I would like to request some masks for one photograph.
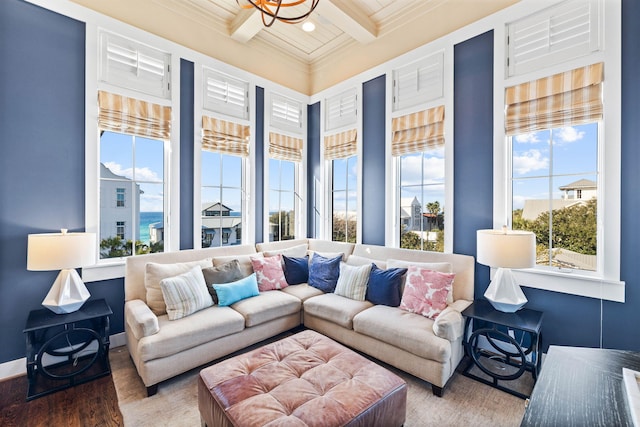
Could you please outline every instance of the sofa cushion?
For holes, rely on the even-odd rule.
[[[158,333],[143,338],[138,342],[139,356],[142,361],[148,361],[159,358],[174,355],[183,351],[214,340],[223,337],[237,333],[243,330],[245,326],[245,320],[241,314],[229,307],[212,306],[181,319],[170,321],[167,315],[158,316],[159,328]]]
[[[251,274],[251,275],[237,281],[224,284],[215,284],[214,288],[218,296],[220,306],[229,306],[240,300],[254,296],[259,294],[257,282],[255,273]]]
[[[163,279],[160,283],[166,306],[167,313],[169,320],[176,320],[185,317],[198,311],[211,306],[213,302],[209,293],[208,293],[202,270],[199,266],[195,266],[187,272],[177,276]]]
[[[307,252],[308,245],[306,243],[304,244],[298,245],[287,248],[271,250],[266,250],[262,253],[265,257],[269,257],[274,256],[279,254],[280,255],[292,257],[304,257]]]
[[[332,293],[321,295],[307,299],[303,304],[305,313],[326,320],[330,321],[338,325],[348,329],[353,329],[353,317],[362,311],[372,307],[371,303],[367,301],[358,301],[340,296]]]
[[[374,264],[371,270],[369,280],[366,296],[366,299],[370,301],[374,304],[380,304],[395,307],[400,306],[401,296],[401,283],[404,275],[408,270],[405,268],[392,268],[385,270],[380,269]]]
[[[235,303],[230,307],[238,312],[245,318],[245,327],[250,327],[271,321],[275,319],[293,314],[299,313],[301,309],[301,302],[298,298],[280,291],[271,291],[267,292],[262,292],[257,296],[245,299]]]
[[[340,272],[334,293],[338,295],[359,301],[364,301],[372,265],[370,264],[359,266],[353,266],[342,263],[340,265]]]
[[[286,280],[289,285],[294,285],[303,283],[307,283],[309,274],[309,265],[308,256],[300,257],[290,257],[283,254],[284,272]]]
[[[321,290],[326,293],[330,293],[334,291],[336,286],[340,271],[340,262],[343,256],[339,255],[334,258],[326,258],[316,253],[312,257],[309,269],[309,279],[308,284]]]
[[[423,316],[405,311],[398,308],[381,305],[376,305],[357,314],[353,320],[353,327],[354,331],[381,341],[404,350],[421,357],[444,363],[449,361],[451,354],[451,343],[447,340],[436,336],[433,331],[434,321]]]
[[[145,271],[144,282],[146,290],[146,300],[147,304],[155,315],[162,315],[166,313],[166,307],[160,285],[161,280],[169,277],[173,277],[186,272],[196,265],[202,268],[210,267],[212,264],[211,258],[206,258],[202,260],[190,262],[166,264],[149,262],[145,266]]]
[[[406,283],[399,308],[434,319],[447,307],[447,297],[451,291],[455,274],[449,273],[443,273],[420,267],[410,266],[406,274]]]
[[[251,261],[257,280],[259,292],[282,289],[288,286],[283,270],[282,257],[279,253],[278,255],[259,258],[251,258]]]
[[[320,295],[324,295],[324,292],[314,287],[310,286],[306,283],[302,283],[304,284],[291,285],[282,290],[282,292],[296,297],[303,302],[309,298]]]
[[[369,264],[375,264],[378,268],[385,269],[386,267],[386,261],[381,260],[377,260],[364,257],[355,255],[350,255],[345,262],[349,265],[357,266]]]
[[[213,299],[214,304],[218,303],[217,295],[213,286],[215,284],[221,284],[236,281],[245,277],[240,268],[239,261],[235,259],[216,267],[213,266],[202,269],[208,291]]]
[[[263,253],[253,253],[255,254],[245,255],[217,256],[213,258],[213,266],[220,266],[226,263],[234,260],[238,260],[240,269],[242,271],[243,277],[247,277],[253,273],[253,267],[251,262],[251,258],[256,258],[263,257]]]

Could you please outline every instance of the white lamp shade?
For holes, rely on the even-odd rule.
[[[27,270],[37,271],[58,270],[81,267],[95,264],[96,246],[96,233],[70,233],[63,232],[59,233],[28,234]]]
[[[491,267],[502,268],[514,268],[514,269],[534,267],[536,262],[536,244],[535,234],[527,231],[513,230],[477,230],[477,262]]]

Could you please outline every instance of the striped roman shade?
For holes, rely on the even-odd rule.
[[[156,104],[103,91],[98,91],[98,98],[99,109],[98,122],[99,129],[130,134],[139,136],[165,140],[170,139],[171,117],[171,107]]]
[[[507,88],[505,92],[506,113],[505,122],[505,130],[507,135],[513,135],[564,126],[576,125],[601,120],[603,116],[602,89],[604,63],[598,63]]]
[[[206,150],[218,152],[224,154],[234,155],[246,157],[249,155],[249,141],[250,131],[249,126],[214,118],[207,116],[202,116],[202,148]]]
[[[272,158],[282,160],[297,162],[301,162],[302,160],[303,140],[302,139],[271,132],[269,135],[269,156]]]
[[[350,157],[357,154],[357,130],[354,129],[324,137],[324,146],[325,150],[324,154],[326,160],[332,160]]]
[[[432,148],[444,145],[444,106],[439,106],[430,109],[421,111],[403,116],[397,117],[392,120],[392,155],[397,156],[426,151]]]

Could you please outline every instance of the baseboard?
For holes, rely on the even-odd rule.
[[[26,358],[22,358],[13,360],[0,364],[0,381],[12,378],[19,376],[26,375]],[[126,336],[124,332],[116,334],[110,336],[110,348],[114,348],[124,346],[126,345]]]

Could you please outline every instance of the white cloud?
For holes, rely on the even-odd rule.
[[[157,195],[144,193],[145,194],[141,194],[140,201],[140,212],[163,212],[163,198],[162,194]]]
[[[549,158],[543,156],[540,150],[533,149],[522,153],[524,154],[514,156],[513,161],[513,169],[517,174],[522,175],[537,170],[548,169],[549,165]]]
[[[515,136],[515,140],[519,143],[530,143],[534,144],[540,142],[540,141],[537,136],[537,133],[524,133],[526,134],[522,134]]]
[[[402,166],[401,177],[402,179],[401,186],[414,185],[418,185],[422,183],[421,168],[421,157],[409,157],[402,161]],[[443,182],[445,174],[445,160],[441,157],[426,157],[424,160],[424,183],[429,184]]]
[[[137,181],[162,182],[162,179],[158,175],[158,174],[147,167],[141,168],[135,168],[135,178]],[[123,169],[121,165],[115,162],[105,162],[104,165],[112,172],[117,175],[127,177],[125,178],[133,179],[133,168],[125,168]]]
[[[564,143],[569,143],[577,141],[583,138],[586,132],[577,130],[575,127],[564,127],[553,133],[556,138],[555,142]]]

